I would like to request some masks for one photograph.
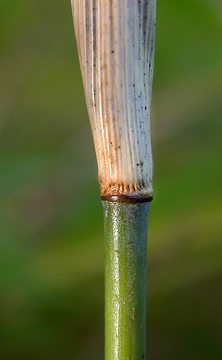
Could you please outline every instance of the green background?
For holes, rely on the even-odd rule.
[[[103,323],[104,309],[103,258],[103,215],[98,193],[96,163],[84,98],[74,38],[70,1],[48,0],[0,0],[0,360],[103,359]],[[148,251],[149,272],[148,329],[150,360],[188,359],[215,360],[222,358],[221,334],[222,320],[222,208],[221,204],[222,184],[222,6],[221,0],[159,0],[157,8],[157,39],[152,120],[153,147],[155,166],[154,186],[155,190],[150,216]]]

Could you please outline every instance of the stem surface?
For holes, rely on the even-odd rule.
[[[106,360],[137,360],[145,359],[146,337],[146,255],[147,227],[149,203],[134,203],[118,201],[103,201],[105,217],[105,356]]]

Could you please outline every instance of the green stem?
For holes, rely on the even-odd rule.
[[[148,213],[149,203],[136,203],[124,202],[119,200],[114,202],[110,201],[103,201],[105,216],[105,355],[106,360],[137,360],[145,359],[146,337],[146,250]]]

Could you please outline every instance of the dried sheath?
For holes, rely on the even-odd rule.
[[[98,165],[99,180],[102,197],[117,196],[152,198],[152,158],[150,134],[150,111],[152,87],[154,52],[156,0],[72,0],[76,38],[87,104],[92,130]]]

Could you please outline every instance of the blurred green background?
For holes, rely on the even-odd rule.
[[[103,276],[103,215],[98,193],[96,163],[84,98],[74,38],[70,1],[28,0],[0,0],[0,360],[103,359],[103,309],[104,305]],[[152,125],[155,171],[155,197],[151,207],[148,248],[149,274],[148,329],[150,360],[222,359],[221,333],[222,323],[222,205],[222,34],[222,0],[158,0],[157,36]]]

